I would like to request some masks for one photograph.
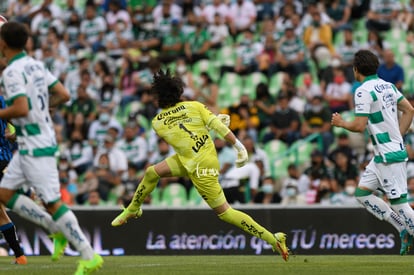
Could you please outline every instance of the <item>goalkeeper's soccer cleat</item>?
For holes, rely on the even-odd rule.
[[[66,247],[68,243],[67,239],[66,238],[62,233],[58,232],[58,233],[51,234],[50,237],[53,239],[54,249],[53,253],[51,257],[52,261],[56,261],[60,259],[60,258],[64,253]]]
[[[141,208],[135,211],[131,211],[127,208],[124,208],[122,213],[117,216],[112,222],[111,225],[115,227],[118,226],[120,226],[128,222],[126,221],[131,218],[140,218],[143,212]]]
[[[282,257],[285,261],[288,261],[289,255],[289,250],[286,245],[286,234],[281,232],[279,232],[274,234],[275,238],[276,238],[276,242],[273,248],[273,251],[277,251]]]
[[[91,274],[95,271],[96,271],[100,268],[101,268],[104,262],[102,257],[99,254],[95,253],[93,258],[90,260],[80,260],[79,263],[78,267],[75,273],[75,275],[86,275]]]
[[[405,228],[400,234],[401,242],[400,255],[406,255],[410,250],[412,246],[413,242],[413,236],[409,234],[409,233]]]

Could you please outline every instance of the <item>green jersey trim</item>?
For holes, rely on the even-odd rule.
[[[13,62],[26,56],[27,56],[26,52],[23,51],[19,53],[14,56],[9,60],[8,65],[12,64]]]
[[[369,117],[370,114],[368,113],[355,113],[355,116],[368,117]]]
[[[18,94],[14,96],[9,99],[5,100],[7,105],[7,106],[11,106],[16,98],[24,96],[24,97],[28,97],[27,96],[25,93],[22,93]]]
[[[32,156],[35,157],[41,157],[50,156],[54,156],[58,149],[58,147],[56,146],[49,146],[51,147],[37,148],[32,150]],[[27,149],[21,149],[23,150],[19,150],[20,155],[29,155],[30,151]]]
[[[372,75],[366,76],[363,82],[364,83],[371,80],[378,79],[378,75],[376,74]]]
[[[399,197],[401,198],[394,199],[390,199],[391,206],[392,205],[403,204],[408,202],[407,194],[405,194],[407,193],[403,194]]]
[[[402,96],[397,99],[397,103],[399,103],[403,98],[404,100],[404,96]]]
[[[374,162],[377,163],[391,163],[404,162],[407,160],[408,156],[407,152],[404,150],[402,151],[385,153],[383,158],[381,155],[374,156]]]
[[[60,80],[55,80],[53,83],[48,86],[48,89],[51,90],[59,81]]]
[[[374,113],[373,113],[369,115],[369,119],[372,124],[374,124],[384,122],[384,119],[381,111],[379,111]]]

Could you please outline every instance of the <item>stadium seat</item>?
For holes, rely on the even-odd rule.
[[[305,163],[309,161],[310,159],[311,152],[315,149],[316,145],[316,144],[309,141],[303,140],[297,140],[292,144],[290,148],[293,148],[291,154],[292,155],[290,159],[296,164],[300,165]]]
[[[259,72],[254,72],[245,77],[245,82],[243,87],[243,91],[249,95],[250,99],[255,99],[256,95],[256,88],[259,83],[268,83],[268,79],[267,78],[263,73]]]
[[[214,63],[209,60],[205,59],[201,60],[200,60],[193,65],[192,70],[193,78],[195,82],[199,84],[199,81],[200,73],[205,72],[207,72],[209,75],[213,80],[213,81],[217,81],[219,78],[219,71],[215,65],[214,64]]]
[[[182,184],[178,183],[170,183],[163,189],[161,197],[161,205],[164,206],[185,206],[187,203],[187,192],[185,188]]]
[[[276,158],[271,161],[271,173],[273,178],[279,180],[284,178],[288,176],[288,173],[287,168],[290,163],[290,159],[286,157],[282,157],[284,158]]]
[[[219,94],[218,99],[219,107],[222,108],[226,108],[236,103],[238,103],[242,94],[242,89],[243,89],[241,76],[235,73],[225,73],[221,80],[219,84]]]
[[[236,61],[236,53],[235,49],[231,46],[223,46],[217,53],[216,67],[225,66],[234,66]]]
[[[156,187],[151,193],[151,203],[149,204],[156,206],[162,205],[161,204],[161,200],[160,196],[161,192],[160,193],[160,188]]]
[[[283,154],[287,151],[287,145],[283,141],[275,139],[270,141],[264,145],[264,150],[270,159],[277,157]]]
[[[277,73],[271,77],[269,84],[269,90],[270,94],[274,97],[278,97],[277,96],[280,90],[283,80],[284,73],[283,72],[279,72]]]

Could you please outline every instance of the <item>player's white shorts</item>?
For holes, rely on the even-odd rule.
[[[13,157],[7,168],[6,172],[1,181],[0,187],[13,190],[16,190],[20,188],[25,184],[35,189],[37,195],[43,202],[47,203],[54,202],[60,199],[60,186],[57,165],[55,157],[34,157],[26,155],[23,156],[17,153]]]
[[[361,178],[359,183],[359,187],[364,187],[370,190],[374,191],[379,188],[384,191],[388,199],[398,199],[403,194],[407,194],[407,171],[406,162],[390,163],[391,164],[383,163],[375,163],[373,159],[372,159],[366,168]]]

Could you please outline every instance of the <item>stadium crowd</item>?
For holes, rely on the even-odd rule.
[[[50,71],[62,81],[71,94],[71,101],[65,106],[51,111],[60,148],[59,165],[62,198],[68,205],[111,205],[128,204],[146,167],[175,153],[166,142],[157,138],[149,125],[158,109],[150,89],[152,74],[162,68],[168,68],[181,77],[186,86],[182,100],[199,100],[216,113],[228,113],[231,118],[230,127],[243,142],[250,154],[250,163],[242,168],[234,168],[235,153],[219,136],[214,139],[221,165],[221,183],[230,203],[279,203],[283,205],[303,205],[319,203],[329,205],[358,205],[353,195],[359,177],[371,155],[370,140],[365,134],[345,132],[330,126],[331,114],[336,111],[352,119],[353,92],[358,85],[354,80],[352,66],[353,54],[360,49],[369,49],[378,55],[381,63],[378,73],[380,77],[395,84],[414,103],[412,80],[414,69],[412,46],[414,39],[414,1],[382,0],[335,0],[331,1],[293,0],[195,0],[81,0],[7,0],[2,12],[8,19],[26,23],[32,34],[25,48],[28,54],[45,62]],[[201,201],[187,178],[168,178],[162,179],[148,203],[156,205],[197,205]],[[409,191],[414,194],[414,132],[406,136],[409,157]]]

